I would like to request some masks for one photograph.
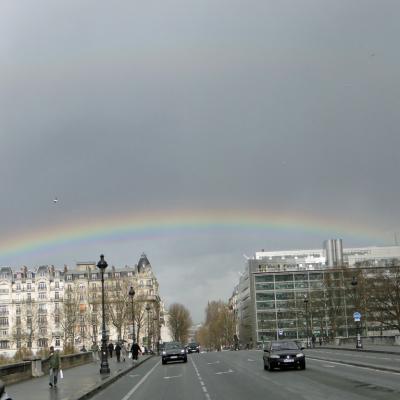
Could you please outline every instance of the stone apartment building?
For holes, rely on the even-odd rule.
[[[95,262],[79,262],[74,268],[64,267],[60,269],[53,266],[43,266],[33,269],[26,267],[17,270],[7,267],[0,267],[0,354],[11,356],[19,349],[26,348],[36,352],[52,345],[59,349],[69,346],[79,350],[84,345],[88,350],[94,341],[100,344],[102,330],[101,299],[101,274]],[[124,340],[128,342],[132,342],[132,316],[134,315],[135,336],[140,344],[149,344],[155,348],[158,341],[162,339],[161,334],[164,323],[164,307],[159,295],[159,285],[147,256],[142,254],[137,265],[120,268],[109,266],[105,272],[106,333],[110,341]],[[130,287],[134,287],[135,293],[133,301],[129,294]]]

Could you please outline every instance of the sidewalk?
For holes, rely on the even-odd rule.
[[[315,347],[316,350],[320,348],[328,349],[341,350],[353,351],[364,352],[373,352],[378,353],[391,354],[400,355],[400,346],[392,345],[381,345],[363,344],[363,349],[356,349],[355,344],[351,344],[335,345],[328,344],[320,346],[317,343]]]
[[[64,379],[60,379],[56,389],[49,387],[49,379],[47,375],[39,378],[33,378],[27,381],[7,386],[6,390],[12,399],[17,400],[77,400],[89,398],[89,394],[95,392],[113,382],[123,375],[127,373],[152,356],[140,356],[138,361],[134,365],[131,359],[128,359],[124,362],[117,363],[115,357],[108,360],[111,371],[109,375],[101,376],[99,372],[100,368],[100,362],[92,363],[64,370]]]

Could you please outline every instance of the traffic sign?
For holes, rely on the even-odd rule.
[[[283,329],[279,329],[278,332],[281,337],[283,334]]]
[[[357,312],[355,312],[354,311],[353,316],[355,322],[359,322],[361,319],[361,313]]]

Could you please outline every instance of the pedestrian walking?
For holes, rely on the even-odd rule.
[[[110,342],[108,346],[109,354],[110,358],[112,358],[113,354],[114,346],[112,342]]]
[[[115,350],[116,355],[117,359],[117,362],[120,362],[121,352],[121,347],[119,343],[117,342],[114,350]]]
[[[321,334],[319,337],[319,345],[322,346],[322,342],[323,340]]]
[[[312,348],[315,348],[316,338],[314,334],[313,334],[311,339],[312,343]]]
[[[55,351],[53,346],[50,347],[49,366],[49,386],[52,387],[56,388],[57,386],[59,370],[60,370],[60,359],[58,351]]]
[[[0,400],[12,400],[10,396],[6,393],[5,389],[5,385],[3,381],[0,380]]]
[[[93,342],[92,346],[91,347],[92,354],[93,358],[94,363],[95,362],[99,360],[99,356],[98,351],[99,353],[99,347],[96,342]]]
[[[142,354],[142,352],[139,345],[135,342],[134,342],[131,347],[132,359],[137,361],[139,353]]]
[[[124,362],[125,362],[128,355],[127,352],[128,354],[127,350],[126,345],[122,343],[121,346],[122,348],[121,353],[123,361]]]

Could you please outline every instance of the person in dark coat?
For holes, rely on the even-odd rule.
[[[113,354],[114,347],[113,343],[110,342],[108,346],[109,354],[110,358],[112,358]]]
[[[119,343],[117,341],[117,343],[114,349],[116,354],[117,360],[117,362],[120,362],[121,351],[121,347]]]
[[[5,390],[5,385],[3,381],[1,379],[0,381],[0,400],[13,400],[9,396]]]
[[[139,345],[135,342],[134,342],[131,347],[132,358],[133,360],[137,360],[138,359],[138,355],[139,353],[142,354],[142,352]]]

